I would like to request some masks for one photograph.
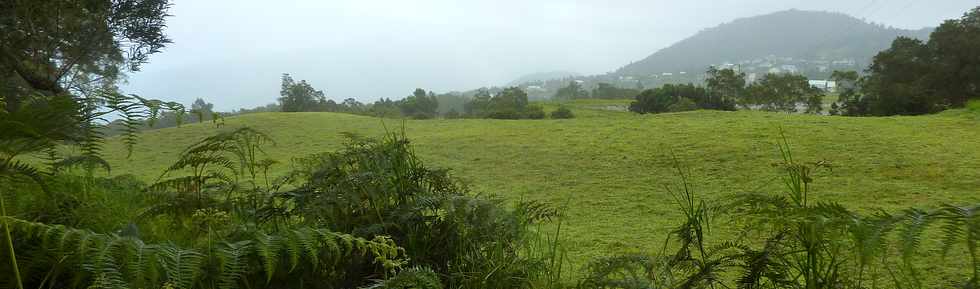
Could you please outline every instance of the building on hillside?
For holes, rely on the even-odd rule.
[[[836,91],[837,86],[835,81],[827,80],[808,80],[809,85],[815,88],[817,88],[827,92],[832,92]]]
[[[784,64],[786,65],[781,65],[780,69],[786,72],[787,73],[797,73],[799,72],[799,68],[795,65],[789,64]]]
[[[529,85],[531,86],[527,86],[525,90],[530,93],[531,92],[544,92],[548,91],[544,88],[540,86],[536,85]]]

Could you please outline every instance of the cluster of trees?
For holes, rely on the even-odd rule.
[[[464,105],[465,117],[484,118],[507,119],[543,119],[546,115],[541,106],[533,105],[529,104],[527,93],[522,90],[518,87],[509,87],[496,94],[491,94],[488,90],[484,89],[479,90],[470,101]]]
[[[641,113],[652,113],[675,112],[700,109],[723,110],[735,110],[737,106],[747,109],[757,109],[769,111],[820,113],[822,108],[823,91],[811,86],[805,76],[792,74],[766,74],[759,81],[746,85],[745,74],[736,72],[731,69],[722,69],[710,68],[707,72],[706,85],[683,84],[679,85],[668,84],[658,88],[643,91],[629,107],[630,111]]]
[[[837,72],[831,77],[839,83],[840,99],[831,108],[831,114],[858,116],[911,115],[932,113],[951,108],[963,107],[968,100],[980,98],[980,19],[980,6],[963,15],[960,19],[948,20],[932,32],[927,42],[911,38],[899,37],[893,41],[891,47],[877,54],[863,77],[854,72]]]
[[[388,98],[383,98],[371,104],[364,104],[353,98],[348,98],[339,103],[325,97],[323,91],[315,89],[305,80],[296,81],[288,74],[283,74],[278,109],[283,112],[340,112],[387,117],[408,117],[420,119],[433,118],[439,115],[439,103],[438,96],[433,92],[427,92],[419,87],[410,95],[400,100],[392,100]]]
[[[622,88],[609,83],[603,82],[598,83],[591,91],[586,90],[579,81],[571,80],[566,86],[559,88],[552,99],[565,100],[593,98],[606,99],[623,99],[632,98],[639,94],[643,91],[643,87],[638,83],[636,88]]]

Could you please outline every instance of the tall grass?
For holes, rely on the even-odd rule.
[[[822,171],[829,171],[831,167],[828,162],[803,162],[795,158],[784,137],[779,147],[783,161],[775,166],[781,171],[782,193],[747,192],[723,199],[714,207],[693,191],[687,173],[678,166],[679,190],[667,188],[676,201],[678,209],[683,215],[682,223],[668,236],[663,250],[657,254],[641,254],[614,256],[597,259],[587,267],[587,275],[579,284],[580,288],[795,288],[807,289],[828,288],[926,288],[920,272],[922,248],[926,243],[937,244],[940,251],[960,250],[965,253],[952,262],[969,264],[969,269],[956,271],[964,274],[944,285],[965,288],[978,288],[980,226],[980,205],[957,206],[945,205],[933,210],[910,209],[894,214],[880,212],[866,215],[852,211],[839,204],[820,200],[813,189],[813,184]],[[728,215],[732,220],[728,223],[740,226],[743,232],[736,239],[718,239],[708,230],[715,219]],[[677,248],[672,254],[666,248]]]

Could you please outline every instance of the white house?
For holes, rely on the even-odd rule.
[[[817,88],[826,91],[833,91],[835,90],[837,86],[835,81],[825,80],[808,80],[809,85],[815,88]]]

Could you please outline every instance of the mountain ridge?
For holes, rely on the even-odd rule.
[[[866,65],[874,54],[888,47],[897,36],[904,36],[925,39],[933,28],[929,27],[916,30],[901,29],[868,22],[846,14],[835,12],[798,10],[792,9],[756,16],[739,18],[704,30],[653,53],[645,58],[622,67],[612,73],[619,75],[644,75],[685,71],[701,71],[709,66],[729,62],[737,62],[774,56],[828,61],[850,59],[860,67]]]

